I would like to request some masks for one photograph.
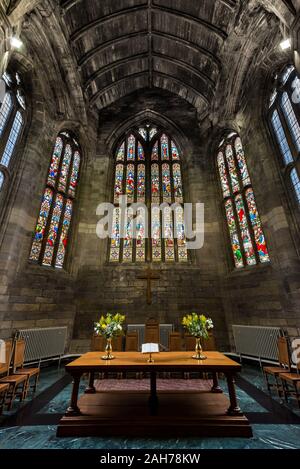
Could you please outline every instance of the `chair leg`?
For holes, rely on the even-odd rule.
[[[35,378],[34,384],[33,387],[33,394],[36,392],[39,378],[39,374],[37,374]]]
[[[266,382],[267,388],[269,393],[271,392],[271,388],[268,377],[268,373],[265,372],[264,374]]]
[[[275,378],[277,393],[279,398],[281,399],[281,394],[282,394],[281,390],[281,386],[278,380],[278,377],[275,373]]]
[[[13,404],[16,394],[16,387],[17,387],[15,383],[14,385],[13,383],[12,388],[10,392],[10,399],[8,403],[8,410],[9,412],[12,408]]]
[[[298,405],[299,409],[300,407],[300,395],[298,391],[298,389],[297,382],[294,382],[295,395]]]
[[[285,402],[288,403],[288,399],[289,391],[287,382],[285,380],[281,380],[282,382],[283,391]]]

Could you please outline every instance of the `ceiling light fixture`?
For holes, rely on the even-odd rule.
[[[10,42],[11,42],[11,46],[14,48],[19,49],[23,46],[23,42],[17,37],[16,36],[12,36]]]
[[[284,40],[280,43],[280,46],[283,51],[290,49],[291,49],[291,39],[289,38]]]

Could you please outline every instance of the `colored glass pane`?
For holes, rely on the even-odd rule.
[[[171,207],[168,206],[164,208],[163,213],[163,232],[165,248],[165,260],[168,261],[175,261],[174,248],[173,226],[173,222],[172,211]]]
[[[241,250],[239,238],[238,236],[233,207],[231,200],[230,199],[225,202],[225,208],[227,221],[233,253],[235,266],[236,268],[240,268],[244,266],[243,258]]]
[[[55,244],[58,234],[61,216],[62,215],[63,205],[64,200],[62,195],[57,194],[54,206],[50,225],[48,235],[46,246],[43,259],[43,265],[48,266],[52,265],[53,256],[54,252]]]
[[[293,162],[293,158],[286,137],[280,118],[278,113],[276,109],[272,115],[271,121],[275,134],[278,143],[281,151],[282,156],[284,160],[285,165],[287,165],[292,162]]]
[[[70,165],[72,157],[72,149],[70,144],[66,144],[63,159],[60,171],[60,174],[58,188],[59,191],[66,192],[67,187],[67,183],[70,167]]]
[[[172,159],[174,160],[178,160],[180,159],[179,154],[177,147],[173,141],[171,139],[171,147]]]
[[[152,164],[151,167],[151,186],[152,202],[155,203],[159,203],[160,201],[160,190],[159,171],[159,165],[157,164]]]
[[[228,197],[230,195],[230,191],[229,184],[226,171],[224,157],[222,152],[219,152],[217,159],[218,168],[219,172],[220,178],[223,194],[224,197]]]
[[[23,125],[23,119],[22,114],[18,111],[16,114],[6,145],[3,154],[1,161],[1,164],[7,167],[8,167],[15,148],[15,146],[20,135]]]
[[[2,135],[10,115],[13,107],[13,103],[12,98],[10,93],[6,93],[2,102],[0,110],[0,138]]]
[[[160,215],[160,211],[159,207],[157,207],[153,206],[151,210],[151,228],[152,250],[152,260],[153,262],[157,262],[161,261],[161,228]]]
[[[30,260],[38,261],[42,247],[43,240],[45,235],[45,231],[47,224],[50,210],[53,198],[53,192],[50,188],[46,188],[43,197],[40,209],[39,217],[37,223],[33,242],[30,255]]]
[[[111,242],[110,257],[110,261],[114,262],[118,262],[119,261],[120,253],[120,209],[118,208],[114,208],[113,214],[112,227]]]
[[[146,218],[145,209],[141,207],[138,211],[137,216],[135,221],[136,225],[135,224],[136,232],[136,262],[141,262],[145,261],[145,239],[146,235],[145,228]]]
[[[138,160],[143,161],[145,160],[145,156],[143,147],[140,142],[139,144],[138,142]]]
[[[226,148],[226,156],[231,182],[231,184],[233,192],[237,192],[240,188],[238,178],[232,147],[231,145],[227,145]]]
[[[4,183],[4,175],[2,171],[0,171],[0,192]]]
[[[240,194],[235,197],[235,202],[238,219],[239,223],[244,250],[247,264],[250,265],[255,265],[256,261],[255,254],[251,238],[249,230],[248,225],[245,209],[242,197]]]
[[[126,191],[127,201],[130,203],[134,201],[134,194],[135,184],[134,180],[135,176],[135,168],[133,164],[128,164],[130,165],[127,165],[126,187]]]
[[[149,132],[150,140],[157,134],[157,128],[153,127],[154,128],[151,128]]]
[[[66,203],[64,215],[62,223],[60,238],[58,246],[58,250],[56,256],[56,258],[55,267],[59,268],[63,267],[66,251],[68,240],[68,235],[70,227],[72,216],[73,206],[73,202],[69,199]]]
[[[171,201],[171,186],[170,173],[170,169],[169,164],[166,164],[166,163],[162,165],[162,181],[163,197],[163,201],[166,202],[170,203]]]
[[[290,65],[286,67],[283,73],[281,78],[282,84],[285,84],[288,80],[290,76],[295,69],[293,65]]]
[[[241,141],[242,140],[238,137],[235,141],[235,150],[241,177],[243,183],[243,187],[250,184],[250,179],[244,153],[243,147]]]
[[[138,165],[137,174],[137,201],[140,202],[144,202],[145,200],[145,166],[144,164],[140,164]]]
[[[181,169],[179,164],[175,163],[174,165],[173,163],[173,176],[174,192],[175,202],[182,203],[183,201],[182,179],[181,174]]]
[[[75,197],[78,180],[79,175],[80,163],[80,155],[78,151],[75,151],[73,160],[73,164],[71,174],[69,190],[69,195],[73,197]]]
[[[151,160],[154,161],[158,161],[159,157],[158,152],[158,141],[156,141],[153,147],[152,152]]]
[[[143,138],[146,141],[148,137],[148,133],[146,129],[142,127],[140,128],[139,129],[139,133]]]
[[[119,148],[117,154],[116,160],[119,161],[124,161],[125,155],[125,142],[123,142]]]
[[[164,160],[169,160],[169,147],[168,138],[164,133],[161,137],[161,159]]]
[[[123,193],[123,182],[124,172],[124,168],[123,164],[119,164],[116,166],[115,177],[114,196],[114,202],[117,203],[119,202],[119,198]]]
[[[133,252],[133,228],[132,223],[133,217],[132,212],[129,208],[127,211],[127,218],[125,226],[126,227],[125,231],[125,235],[123,245],[123,261],[126,262],[132,262]]]
[[[175,210],[175,231],[177,240],[178,252],[178,258],[179,262],[182,262],[187,261],[187,254],[186,239],[185,235],[184,216],[184,212],[182,207],[178,206]]]
[[[135,160],[135,139],[134,135],[130,135],[128,138],[127,158],[127,160],[131,161]]]
[[[260,219],[257,208],[253,191],[250,187],[246,192],[246,199],[248,207],[250,220],[253,228],[255,241],[257,249],[259,256],[260,262],[264,263],[265,262],[269,262],[269,256],[264,235],[262,228]]]
[[[56,140],[55,146],[52,157],[49,170],[48,179],[48,184],[52,186],[53,187],[55,187],[61,156],[63,147],[63,142],[62,140],[59,136]]]

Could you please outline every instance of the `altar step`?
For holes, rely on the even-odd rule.
[[[86,394],[81,397],[78,403],[81,412],[79,416],[66,416],[61,419],[57,432],[57,436],[100,436],[104,437],[111,436],[136,437],[175,437],[196,436],[219,437],[252,437],[252,430],[248,420],[244,415],[230,416],[225,414],[230,404],[225,394],[215,394],[205,391],[187,391],[183,392],[173,391],[161,391],[157,393],[159,402],[155,415],[151,415],[148,403],[149,391],[111,391],[109,392],[98,392],[94,394]]]

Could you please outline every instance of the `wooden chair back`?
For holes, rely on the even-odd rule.
[[[201,344],[204,351],[216,351],[216,348],[215,339],[212,332],[209,332],[209,336],[208,339],[201,339]]]
[[[169,335],[169,351],[180,351],[182,348],[182,343],[181,334],[178,332],[171,332]]]
[[[289,370],[290,370],[291,366],[290,359],[289,347],[288,340],[286,337],[279,337],[278,340],[278,352],[279,362],[280,366]]]
[[[6,354],[5,363],[0,363],[0,375],[3,375],[8,373],[10,365],[12,348],[12,340],[7,340],[5,341],[6,347]]]
[[[193,351],[195,350],[196,340],[194,336],[188,334],[184,334],[184,338],[185,350],[188,351]]]
[[[146,322],[145,327],[145,343],[160,343],[160,332],[159,323],[156,319],[151,319]]]
[[[123,336],[121,335],[116,337],[112,339],[112,345],[113,351],[122,351],[123,349]]]
[[[15,347],[13,359],[13,368],[14,370],[18,368],[23,367],[24,363],[24,359],[25,349],[26,344],[24,339],[18,339],[15,344]]]
[[[93,351],[97,351],[104,352],[107,342],[106,338],[101,335],[93,335],[91,343],[91,350]],[[122,351],[123,347],[123,341],[122,336],[118,336],[112,339],[112,347],[113,351]]]
[[[126,333],[125,344],[125,351],[138,351],[138,332],[134,330]]]

